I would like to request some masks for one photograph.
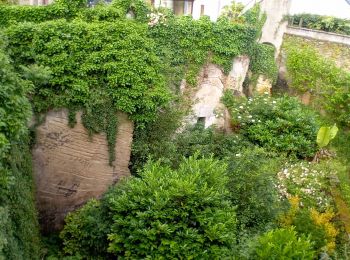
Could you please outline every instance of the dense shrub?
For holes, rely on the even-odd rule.
[[[240,98],[234,97],[232,93],[227,92],[223,99],[224,103],[228,107],[231,114],[233,127],[254,144],[258,145],[265,148],[270,151],[292,155],[303,158],[313,156],[317,150],[316,138],[318,127],[317,114],[301,104],[296,98],[285,96],[277,98],[273,98],[266,94],[257,96],[253,98]]]
[[[230,192],[229,197],[233,204],[237,206],[237,218],[241,231],[249,231],[266,230],[271,225],[273,225],[278,215],[284,209],[284,203],[279,199],[277,190],[275,184],[275,176],[281,166],[283,159],[276,157],[272,154],[267,152],[260,148],[244,148],[236,154],[233,154],[227,158],[228,164],[228,172],[229,182],[228,187]]]
[[[139,178],[132,178],[117,185],[108,192],[102,202],[101,206],[93,201],[76,213],[72,213],[67,219],[67,223],[61,235],[64,241],[66,254],[77,253],[83,256],[90,256],[85,253],[95,250],[99,256],[105,255],[104,249],[107,245],[91,249],[91,246],[99,245],[109,237],[108,252],[115,256],[130,258],[211,258],[228,256],[235,242],[235,233],[236,225],[235,208],[227,199],[227,188],[226,165],[212,159],[198,159],[192,157],[183,161],[176,171],[156,163],[149,163],[141,174]],[[96,216],[100,212],[109,217],[108,225],[94,225]],[[101,231],[105,234],[105,238],[100,238]]]
[[[300,235],[305,235],[310,237],[310,239],[313,243],[313,247],[318,253],[325,252],[329,253],[333,253],[336,247],[336,237],[339,233],[332,221],[335,215],[331,209],[328,209],[322,213],[313,208],[305,208],[301,207],[302,203],[298,197],[290,197],[289,201],[290,201],[291,206],[289,210],[281,219],[281,225],[287,227],[294,226],[296,231]]]
[[[268,260],[274,259],[277,260],[283,259],[287,260],[294,259],[292,260],[305,259],[313,260],[315,256],[315,252],[312,247],[312,242],[304,236],[299,237],[296,232],[292,227],[287,229],[278,229],[270,231],[259,238],[257,245],[255,249],[255,255],[251,259]]]
[[[136,129],[133,145],[132,154],[132,165],[133,173],[136,173],[138,168],[141,168],[150,158],[158,160],[159,159],[173,166],[178,166],[183,157],[188,157],[198,153],[199,155],[207,158],[213,156],[218,159],[223,159],[239,153],[242,148],[252,146],[250,142],[238,135],[228,135],[213,127],[205,129],[203,125],[199,124],[187,127],[180,132],[174,133],[181,125],[181,114],[174,111],[163,114],[155,123],[149,125],[143,129]]]

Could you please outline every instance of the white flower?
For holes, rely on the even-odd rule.
[[[238,157],[241,157],[241,154],[237,154],[234,156]]]
[[[275,99],[274,101],[272,101],[273,104],[277,104],[276,103]]]
[[[245,107],[241,106],[238,108],[242,109]]]
[[[238,119],[241,119],[241,116],[238,116]]]
[[[256,121],[253,119],[250,121],[253,123]]]

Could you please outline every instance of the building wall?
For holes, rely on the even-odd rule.
[[[262,34],[260,41],[262,43],[270,43],[275,46],[276,50],[276,57],[278,56],[283,40],[283,36],[287,28],[287,22],[282,22],[284,16],[288,14],[290,9],[291,4],[291,0],[263,0],[260,4],[262,11],[266,13],[267,17],[266,22],[263,27]]]

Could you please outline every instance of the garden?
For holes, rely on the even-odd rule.
[[[189,113],[191,100],[180,92],[180,82],[185,79],[190,89],[195,90],[200,69],[207,63],[217,64],[228,74],[234,57],[244,54],[251,58],[250,70],[251,80],[262,74],[277,83],[277,68],[272,47],[256,43],[266,18],[257,6],[238,19],[236,10],[226,12],[215,24],[206,17],[196,20],[186,16],[176,17],[167,9],[150,9],[142,0],[115,0],[109,5],[101,4],[92,9],[86,8],[83,1],[57,0],[54,4],[44,7],[19,6],[0,4],[0,194],[0,259],[347,259],[350,255],[350,137],[349,133],[350,93],[349,89],[350,73],[318,54],[316,50],[293,41],[286,42],[289,92],[255,93],[251,96],[238,96],[227,90],[222,99],[231,117],[229,132],[215,127],[205,128],[201,122],[191,126],[182,127],[183,117]],[[124,111],[135,124],[135,128],[130,165],[132,176],[116,183],[99,199],[92,199],[80,208],[66,216],[65,225],[59,233],[41,235],[35,208],[30,148],[35,141],[35,131],[28,128],[29,119],[35,118],[34,127],[41,122],[44,113],[54,108],[69,108],[71,127],[77,111],[83,111],[82,122],[90,134],[105,132],[108,143],[111,164],[116,150],[114,146],[118,125],[116,111]],[[313,93],[310,106],[303,105],[298,97],[306,92]],[[132,9],[136,19],[129,19],[125,16]]]

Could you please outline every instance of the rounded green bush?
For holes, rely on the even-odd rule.
[[[270,97],[267,93],[263,95],[258,95],[253,98],[243,98],[239,99],[235,97],[230,93],[226,93],[224,97],[224,103],[229,108],[232,118],[233,126],[243,135],[248,138],[251,142],[264,148],[270,151],[296,156],[300,158],[313,157],[317,150],[316,137],[319,126],[317,113],[309,109],[305,106],[296,98],[287,96],[283,96],[276,98]]]
[[[231,253],[236,240],[236,221],[235,208],[226,198],[228,194],[227,190],[226,165],[213,159],[199,159],[191,157],[182,162],[176,171],[156,163],[148,163],[139,178],[132,178],[117,185],[109,191],[99,205],[95,203],[90,203],[76,213],[70,214],[66,220],[67,224],[61,234],[65,247],[65,252],[69,254],[78,253],[83,256],[92,256],[91,251],[97,257],[107,254],[104,248],[108,247],[108,251],[111,255],[123,258],[142,259],[146,258],[157,259],[191,258],[204,259],[227,256]],[[108,236],[108,241],[105,246],[101,245],[101,241],[105,241]],[[105,222],[105,224],[96,223],[95,218]],[[104,238],[99,234],[104,233]]]

